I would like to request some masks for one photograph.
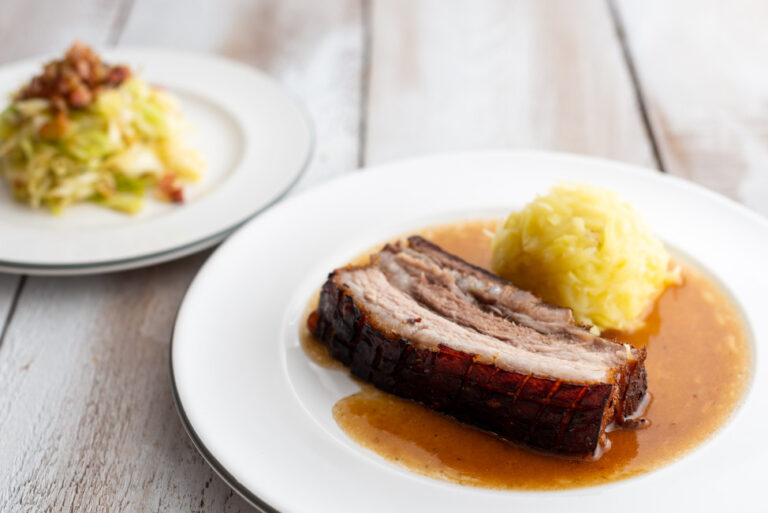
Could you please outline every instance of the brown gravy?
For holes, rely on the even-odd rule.
[[[360,392],[340,400],[334,407],[333,416],[345,432],[361,445],[415,472],[438,479],[487,488],[526,490],[563,489],[597,485],[622,479],[657,468],[678,458],[705,440],[724,424],[742,396],[750,375],[751,350],[744,324],[732,303],[719,288],[699,272],[685,267],[683,284],[666,290],[657,302],[643,329],[632,334],[610,333],[605,335],[648,349],[647,368],[649,387],[653,400],[646,414],[652,425],[641,430],[619,430],[609,433],[610,447],[598,461],[572,461],[544,455],[513,445],[487,433],[430,410],[416,403],[383,393],[364,383]],[[446,249],[477,265],[488,267],[490,260],[489,242],[497,221],[472,221],[423,230],[421,234]],[[316,342],[303,327],[302,345],[309,356],[320,365],[342,367],[328,355],[324,345]],[[315,296],[307,313],[317,304]]]

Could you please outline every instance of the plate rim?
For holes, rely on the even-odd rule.
[[[197,434],[187,416],[180,399],[176,383],[173,367],[173,345],[175,329],[175,321],[182,306],[180,304],[174,317],[174,324],[169,339],[169,357],[168,366],[170,378],[170,383],[174,406],[185,432],[195,448],[211,469],[233,490],[252,506],[262,513],[279,513],[279,511],[251,492],[232,475],[225,468],[205,445]]]
[[[54,264],[37,264],[14,260],[0,259],[0,272],[12,274],[20,274],[42,276],[56,276],[98,274],[134,269],[170,261],[202,251],[221,242],[238,229],[285,198],[306,174],[313,161],[317,148],[317,131],[315,123],[305,102],[293,91],[265,71],[240,61],[218,54],[192,51],[163,46],[127,45],[102,45],[94,47],[98,53],[115,55],[119,59],[119,53],[127,56],[144,54],[161,55],[170,58],[175,56],[221,63],[238,69],[245,73],[253,74],[275,87],[296,107],[307,130],[308,142],[302,162],[295,176],[266,203],[243,218],[211,234],[207,234],[188,242],[158,251],[128,257],[78,263]],[[47,52],[3,63],[0,67],[0,73],[14,71],[10,68],[38,65],[58,55],[54,52]]]
[[[739,214],[749,217],[760,225],[768,234],[768,219],[737,201],[709,189],[699,184],[654,168],[605,158],[567,152],[520,149],[490,149],[428,154],[410,158],[388,161],[359,169],[339,176],[306,190],[291,198],[291,202],[298,201],[306,194],[317,194],[316,190],[333,187],[335,183],[351,179],[360,171],[376,170],[393,166],[414,165],[436,159],[499,156],[526,157],[556,160],[563,162],[578,160],[584,163],[625,169],[631,172],[640,172],[659,179],[675,182],[704,195],[707,199],[737,210]],[[174,400],[183,425],[195,446],[212,469],[235,491],[256,508],[272,507],[232,476],[205,445],[195,430],[186,414],[177,386],[173,355],[179,318],[188,294],[199,277],[215,264],[215,258],[227,245],[223,244],[208,259],[191,282],[177,313],[170,341],[169,364]],[[758,342],[746,317],[752,348],[752,374],[746,388],[735,409],[718,429],[706,439],[660,467],[629,478],[611,482],[607,485],[622,485],[658,473],[689,457],[703,448],[716,437],[717,433],[733,423],[743,410],[747,401],[754,392],[758,365]],[[572,489],[545,491],[548,495],[602,489],[601,485]],[[479,490],[473,487],[466,487],[471,491]],[[504,492],[504,490],[485,490],[495,492]]]

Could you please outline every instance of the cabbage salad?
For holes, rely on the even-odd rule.
[[[132,214],[141,210],[146,192],[151,191],[157,199],[172,202],[183,202],[182,184],[200,179],[204,166],[200,156],[184,144],[187,129],[176,101],[171,95],[131,75],[127,68],[106,66],[86,45],[76,43],[62,60],[46,64],[43,74],[34,78],[26,88],[17,93],[11,104],[0,115],[0,171],[15,198],[35,208],[45,207],[58,214],[66,207],[79,202],[90,202],[122,212]]]

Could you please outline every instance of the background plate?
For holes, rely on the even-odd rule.
[[[102,52],[107,62],[128,64],[146,81],[167,89],[179,99],[185,116],[194,127],[192,142],[206,158],[207,169],[201,182],[184,188],[187,200],[181,207],[148,199],[139,215],[129,216],[89,204],[75,205],[58,217],[44,210],[34,210],[13,200],[3,183],[0,190],[0,270],[39,274],[74,274],[131,268],[172,259],[215,244],[241,223],[279,199],[300,177],[310,157],[312,146],[312,130],[304,111],[276,82],[254,69],[219,57],[161,50],[121,48]],[[56,56],[48,56],[0,67],[0,94],[8,95],[39,71],[41,64]]]
[[[572,512],[675,510],[731,510],[761,501],[768,447],[759,442],[768,414],[762,400],[768,393],[762,346],[768,336],[768,318],[763,314],[764,291],[768,289],[768,221],[735,203],[689,183],[649,170],[591,158],[529,152],[485,152],[434,157],[382,166],[351,175],[293,197],[252,221],[217,250],[194,280],[178,314],[171,350],[172,376],[182,417],[204,455],[219,473],[245,497],[280,510],[305,512],[410,511],[517,511]],[[556,492],[509,492],[464,487],[416,475],[353,443],[336,424],[330,411],[337,400],[359,389],[346,372],[317,367],[304,355],[298,340],[299,323],[308,301],[330,271],[376,243],[421,227],[454,220],[501,215],[518,208],[562,179],[610,187],[637,207],[658,235],[714,275],[728,289],[743,312],[756,342],[754,377],[742,405],[722,430],[681,460],[653,472],[604,486]]]

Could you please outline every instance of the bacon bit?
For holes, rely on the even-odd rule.
[[[157,184],[157,189],[162,198],[173,203],[180,203],[184,201],[183,190],[181,186],[178,182],[174,173],[168,173],[161,177]]]
[[[114,187],[109,184],[102,181],[95,184],[95,187],[94,187],[99,194],[104,197],[107,198],[113,195],[115,191]]]
[[[171,191],[169,195],[171,199],[172,202],[177,203],[181,203],[184,201],[183,192],[182,188],[179,185],[177,188]]]
[[[307,323],[308,330],[312,333],[317,333],[317,326],[319,321],[320,315],[319,311],[315,310],[308,316]]]
[[[110,66],[102,61],[100,57],[88,46],[81,42],[77,41],[68,50],[63,59],[50,62],[45,65],[42,73],[34,77],[30,82],[18,95],[19,99],[41,98],[48,99],[55,111],[62,112],[69,108],[77,109],[86,107],[91,104],[100,91],[108,87],[117,87],[131,75],[130,69],[125,66]]]
[[[53,118],[42,126],[39,130],[39,134],[42,138],[50,140],[60,139],[60,138],[67,133],[71,126],[71,122],[64,112],[58,112]]]
[[[122,65],[118,65],[110,69],[105,82],[107,85],[115,87],[119,85],[124,81],[130,77],[131,73],[130,69],[127,67]]]
[[[406,321],[406,323],[413,325],[417,323],[419,323],[423,320],[419,317],[415,318],[408,318]]]
[[[67,93],[67,101],[70,106],[74,108],[83,108],[90,104],[93,98],[92,93],[88,89],[82,88],[77,88]]]

